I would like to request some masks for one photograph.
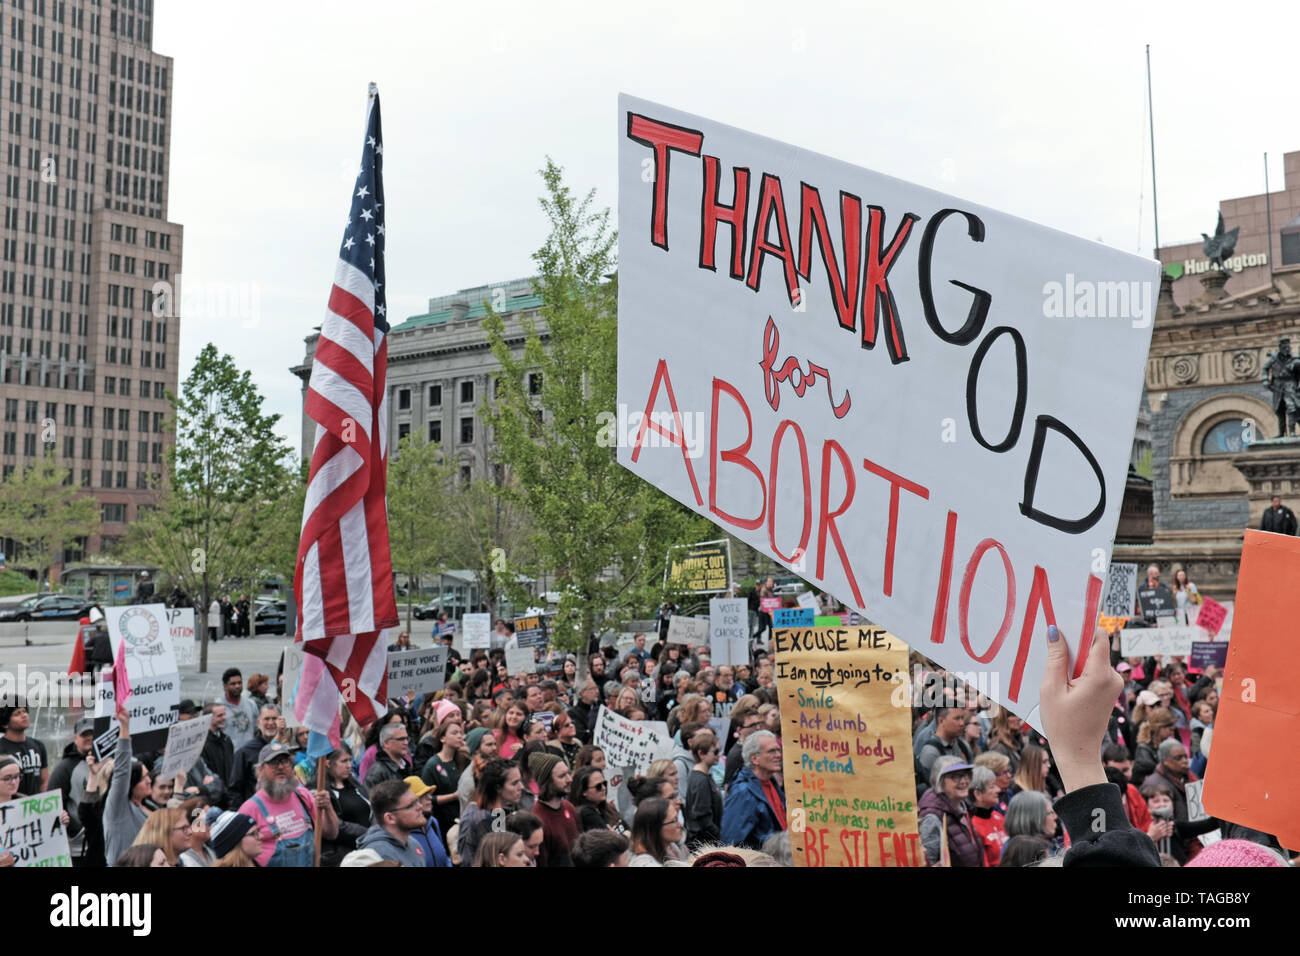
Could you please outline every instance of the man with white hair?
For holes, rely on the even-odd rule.
[[[743,766],[728,790],[724,802],[721,835],[723,844],[760,849],[770,835],[787,829],[785,792],[775,778],[781,772],[782,750],[780,739],[770,731],[762,730],[754,733],[744,741],[742,750]]]
[[[239,812],[254,817],[262,837],[262,849],[257,858],[258,866],[287,867],[312,867],[314,863],[314,829],[320,825],[324,839],[336,839],[338,831],[338,820],[326,791],[311,792],[299,784],[295,774],[293,751],[285,744],[273,741],[262,748],[257,762],[258,790],[239,808]]]

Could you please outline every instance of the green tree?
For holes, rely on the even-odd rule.
[[[518,577],[537,568],[536,526],[523,501],[523,497],[510,469],[502,467],[499,486],[495,480],[476,479],[458,489],[456,506],[449,517],[453,566],[473,570],[483,600],[494,617],[500,613],[500,601],[505,597],[517,605],[532,603]]]
[[[502,317],[490,309],[484,326],[502,371],[496,403],[485,403],[482,414],[494,430],[502,459],[509,464],[518,482],[517,493],[536,521],[539,559],[555,572],[560,598],[555,640],[562,649],[582,649],[605,615],[643,611],[662,599],[665,554],[670,545],[695,541],[708,532],[708,523],[616,463],[615,448],[598,440],[602,414],[616,408],[617,284],[614,277],[616,237],[610,226],[609,210],[594,209],[594,191],[578,199],[564,183],[562,169],[549,160],[541,173],[547,193],[540,201],[551,227],[550,236],[534,255],[549,340],[545,348],[534,325],[521,319],[526,340],[521,357],[511,351]],[[541,374],[540,396],[529,385],[530,374]]]
[[[422,575],[436,573],[445,567],[449,553],[448,515],[454,510],[453,502],[455,462],[447,460],[438,444],[430,443],[417,431],[402,438],[389,460],[387,478],[387,496],[390,546],[394,570],[407,574],[406,628],[409,632],[416,583]]]
[[[301,517],[301,497],[289,447],[274,431],[280,415],[262,413],[263,400],[248,371],[239,372],[232,358],[209,343],[200,353],[178,396],[168,394],[176,416],[168,425],[175,428],[175,441],[167,454],[167,482],[158,507],[144,511],[130,529],[123,544],[125,553],[157,566],[197,599],[199,616],[205,619],[213,595],[231,584],[255,582],[283,549],[285,513],[297,499]],[[206,673],[208,642],[206,626],[202,627],[200,671]],[[279,535],[267,531],[279,527]]]
[[[59,465],[49,445],[47,451],[31,465],[14,471],[0,483],[0,534],[12,538],[25,559],[35,564],[39,577],[43,578],[60,559],[64,549],[78,538],[89,535],[98,530],[99,509],[94,499],[84,494],[72,484],[72,473]]]

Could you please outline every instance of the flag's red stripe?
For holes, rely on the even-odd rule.
[[[355,325],[369,339],[373,339],[374,329],[374,317],[370,308],[355,296],[336,284],[332,286],[328,307],[331,312]]]

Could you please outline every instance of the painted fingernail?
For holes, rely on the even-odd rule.
[[[1048,638],[1050,642],[1056,642],[1060,636],[1059,631],[1056,625],[1049,625],[1047,632]]]

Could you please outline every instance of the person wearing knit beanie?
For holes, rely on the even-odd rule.
[[[449,700],[438,700],[433,707],[433,726],[437,727],[450,717],[462,717],[462,713],[459,707],[453,702]]]
[[[534,752],[528,756],[528,769],[539,788],[544,788],[551,777],[556,765],[560,763],[562,758],[554,753]]]
[[[1287,865],[1275,852],[1265,846],[1246,840],[1228,839],[1219,841],[1204,849],[1185,865],[1189,868],[1194,867],[1283,867]]]
[[[208,842],[218,859],[222,858],[239,846],[245,834],[257,827],[256,821],[252,816],[232,811],[224,811],[211,823]]]
[[[480,727],[469,731],[466,735],[466,741],[468,752],[471,757],[475,755],[479,748],[483,739],[491,733],[489,729],[484,727]]]

